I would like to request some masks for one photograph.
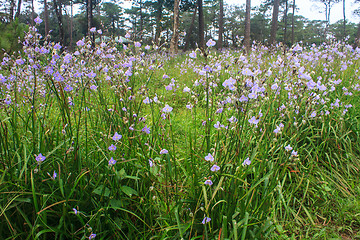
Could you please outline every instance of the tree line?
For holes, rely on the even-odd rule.
[[[115,39],[123,38],[127,32],[131,34],[131,40],[159,46],[168,46],[171,53],[177,53],[179,48],[184,51],[198,47],[204,50],[209,39],[216,39],[216,47],[220,49],[227,47],[244,47],[245,51],[249,51],[253,42],[265,44],[270,46],[281,42],[285,46],[289,47],[298,42],[305,44],[319,44],[330,39],[343,40],[356,46],[360,35],[360,26],[348,21],[345,14],[345,0],[313,0],[322,5],[326,21],[310,20],[296,13],[298,9],[295,0],[263,0],[259,6],[251,6],[251,0],[245,0],[243,5],[226,5],[223,0],[132,0],[130,8],[123,8],[121,3],[117,0],[36,0],[0,0],[1,5],[0,14],[0,48],[6,51],[19,49],[18,40],[29,25],[34,25],[34,20],[38,17],[43,20],[37,29],[43,36],[50,34],[52,42],[58,42],[63,46],[71,50],[75,42],[86,36],[92,37],[94,42],[98,36],[91,29],[102,29],[102,35]],[[329,24],[332,10],[342,7],[344,18],[333,24]],[[35,12],[36,3],[41,6],[39,11]],[[357,4],[360,0],[355,0]]]

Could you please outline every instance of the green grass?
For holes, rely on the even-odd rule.
[[[69,63],[63,63],[64,52],[52,67],[64,76],[64,81],[57,81],[56,76],[43,73],[56,51],[43,55],[34,51],[35,45],[24,49],[34,54],[33,60],[39,67],[34,70],[28,55],[23,55],[25,65],[18,65],[12,57],[0,72],[7,79],[14,74],[16,81],[7,80],[0,85],[2,99],[11,99],[11,104],[2,103],[0,111],[0,159],[2,166],[0,180],[0,235],[2,239],[88,239],[93,232],[98,239],[359,239],[359,171],[360,167],[359,140],[360,121],[358,79],[358,54],[337,43],[296,53],[289,51],[286,55],[261,48],[256,49],[247,57],[235,49],[225,53],[209,52],[208,58],[190,59],[187,54],[171,58],[156,52],[140,57],[141,51],[113,52],[113,60],[101,57],[85,47],[79,48],[80,56],[73,55]],[[257,83],[259,90],[257,99],[239,100],[242,96],[249,96],[251,84]],[[309,77],[316,83],[320,78],[327,91],[309,87]],[[233,92],[222,84],[231,77],[236,79]],[[125,73],[129,68],[124,65],[132,61],[132,75],[127,77]],[[174,108],[169,114],[161,112],[166,104]],[[47,158],[39,164],[35,157],[40,153]],[[247,68],[256,74],[250,77],[241,72]],[[123,136],[118,142],[111,139],[115,132]],[[204,160],[209,153],[215,158],[213,163]],[[215,163],[221,169],[215,173],[210,170]],[[252,117],[260,121],[255,125],[248,122]],[[343,50],[343,57],[335,51],[335,47]],[[153,101],[149,105],[142,101],[148,97]],[[117,146],[115,152],[107,149],[113,144]],[[97,48],[110,54],[109,47]],[[111,158],[117,161],[115,165],[108,165]],[[201,224],[205,217],[212,219],[205,224]],[[94,78],[87,76],[91,71],[97,74]],[[185,86],[191,88],[190,92],[182,92]],[[150,135],[144,131],[145,126],[150,127]],[[164,89],[173,81],[172,90]],[[325,62],[332,71],[324,71]],[[73,86],[73,91],[66,91],[67,85]],[[83,71],[81,78],[72,74]],[[161,154],[161,149],[167,149],[169,154]],[[280,87],[279,91],[273,88],[274,82]],[[243,165],[246,158],[252,163]],[[213,184],[207,185],[205,180],[211,180]],[[321,58],[325,54],[333,59]],[[347,69],[341,70],[346,61]],[[273,132],[279,126],[280,133]],[[342,83],[333,83],[340,78]],[[187,104],[194,106],[188,110]]]

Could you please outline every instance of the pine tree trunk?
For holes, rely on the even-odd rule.
[[[250,30],[251,32],[250,25],[250,18],[251,4],[251,0],[246,0],[246,8],[245,25],[245,33],[244,42],[245,48],[247,53],[249,53],[251,49],[250,38]]]
[[[273,12],[272,19],[271,29],[270,36],[270,45],[275,45],[276,41],[276,36],[278,25],[278,20],[279,6],[280,0],[274,0]]]
[[[21,8],[22,0],[18,0],[17,9],[15,16],[15,18],[18,18],[20,14],[21,10]]]
[[[45,20],[44,18],[45,30],[45,37],[48,34],[49,30],[49,22],[48,13],[47,0],[44,0],[44,13],[45,17],[44,15]]]
[[[295,0],[293,0],[293,5],[292,20],[292,34],[291,45],[295,44],[294,43],[294,25],[295,11],[296,6],[295,4]]]
[[[195,6],[194,12],[193,14],[191,23],[187,33],[186,32],[186,37],[185,42],[186,42],[183,50],[184,52],[187,51],[188,48],[190,44],[190,40],[191,34],[194,28],[195,21],[197,13],[197,6]]]
[[[360,43],[360,24],[359,22],[358,26],[356,38],[354,45],[354,49],[355,48],[359,47]]]
[[[34,0],[31,0],[31,26],[35,25],[34,24]]]
[[[179,26],[179,4],[180,0],[175,0],[174,3],[174,12],[173,16],[174,20],[173,31],[173,35],[171,41],[170,47],[170,51],[171,55],[173,55],[177,54],[178,50],[178,46],[179,34],[178,30]]]
[[[91,33],[90,30],[92,27],[92,0],[87,0],[87,23],[88,27],[87,34],[90,38]]]
[[[72,52],[73,48],[73,44],[72,46],[73,42],[73,0],[71,0],[71,11],[70,26],[70,49]]]
[[[14,17],[15,4],[15,0],[10,0],[10,11],[9,20],[10,22],[13,21]]]
[[[159,46],[159,42],[160,34],[162,30],[161,26],[162,12],[163,4],[163,0],[158,0],[157,5],[158,3],[156,14],[156,28],[155,39],[155,43],[158,47]]]
[[[285,1],[285,6],[284,21],[284,26],[285,24],[284,29],[284,51],[285,51],[287,44],[287,22],[288,6],[288,0]]]
[[[53,0],[54,5],[57,18],[59,26],[60,36],[60,42],[63,47],[64,45],[64,32],[62,18],[62,3],[60,2],[61,3],[57,2],[60,0]]]
[[[345,0],[343,0],[343,17],[344,21],[343,26],[343,38],[344,42],[346,38],[346,11],[345,11],[346,9],[345,4]]]
[[[223,6],[223,0],[219,0],[219,3],[220,7],[219,5],[220,10],[219,15],[220,13],[219,18],[219,30],[218,34],[219,36],[217,46],[218,50],[221,50],[223,46],[223,25],[224,21],[223,17],[224,17],[223,9],[224,11]]]
[[[140,0],[140,40],[144,39],[143,38],[143,20],[142,5],[142,0]]]
[[[198,0],[198,4],[199,20],[199,40],[198,45],[199,43],[199,48],[203,51],[205,50],[205,46],[204,31],[204,21],[203,6],[203,2],[202,0]]]

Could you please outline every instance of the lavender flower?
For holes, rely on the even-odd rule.
[[[211,221],[211,218],[209,217],[204,217],[203,222],[202,220],[202,224],[205,224]]]
[[[205,185],[209,185],[209,186],[213,185],[213,182],[209,179],[204,182]]]
[[[246,158],[243,162],[242,165],[244,166],[252,164],[251,163],[250,159],[248,158]]]
[[[285,150],[288,152],[292,150],[293,149],[290,145],[286,145],[288,146],[285,146]]]
[[[142,130],[142,132],[145,132],[146,134],[150,134],[150,128],[146,127],[148,126],[146,124]]]
[[[34,21],[37,25],[38,24],[42,23],[43,20],[38,16],[34,19]]]
[[[37,157],[36,155],[36,158],[35,158],[38,163],[44,162],[43,161],[47,158],[40,153]]]
[[[219,171],[220,169],[220,167],[215,164],[210,168],[212,169],[209,169],[213,172]]]
[[[111,166],[115,165],[117,161],[113,159],[113,158],[112,156],[108,163],[109,166]]]
[[[115,132],[114,136],[111,138],[115,141],[117,141],[121,139],[122,137],[122,135],[121,135],[116,132]]]
[[[117,149],[115,145],[111,144],[108,148],[108,150],[113,151],[115,151]]]
[[[163,148],[160,152],[160,154],[168,154],[168,150],[164,149]]]
[[[89,237],[88,239],[91,240],[91,239],[95,239],[96,235],[95,233],[92,233]]]
[[[164,108],[163,107],[162,112],[167,113],[171,112],[173,109],[173,108],[166,104]]]
[[[205,156],[205,161],[210,161],[210,162],[214,161],[214,158],[209,152],[207,156]]]

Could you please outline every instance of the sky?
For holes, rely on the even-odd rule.
[[[311,20],[325,20],[325,13],[319,13],[324,10],[324,4],[317,2],[313,0],[296,0],[296,4],[298,8],[297,15],[301,15]],[[354,15],[353,12],[356,8],[360,8],[360,4],[354,4],[354,0],[346,0],[346,18],[350,21],[356,23],[360,22],[360,18]],[[340,3],[335,4],[331,10],[330,19],[331,23],[334,23],[339,20],[343,18],[343,4],[341,0]],[[241,5],[245,4],[246,0],[224,0],[226,4],[237,5]],[[257,6],[263,1],[260,0],[251,0],[252,7]],[[290,4],[293,1],[289,1]]]

